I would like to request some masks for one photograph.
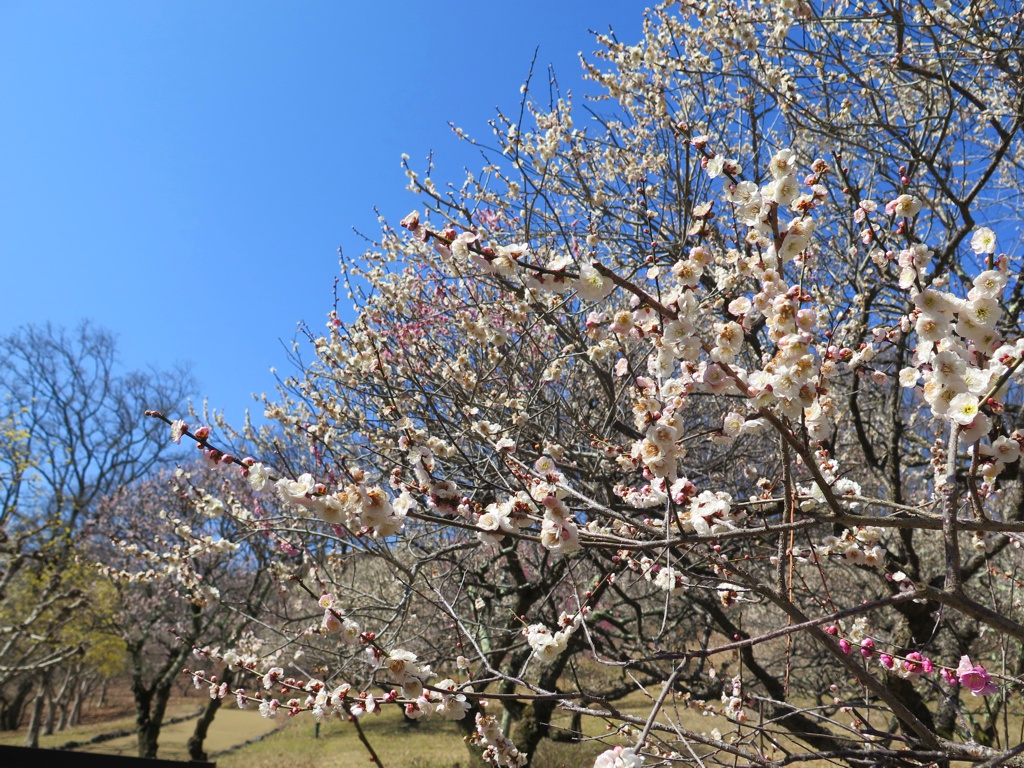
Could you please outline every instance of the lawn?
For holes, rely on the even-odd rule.
[[[313,718],[306,713],[290,719],[283,712],[276,718],[264,719],[254,710],[240,711],[228,702],[218,713],[206,742],[207,753],[222,768],[325,768],[370,765],[369,753],[359,739],[354,724],[334,718],[320,724],[318,736]],[[459,725],[433,716],[410,726],[396,706],[385,706],[381,714],[364,716],[359,722],[380,760],[380,765],[389,768],[474,768],[484,764],[468,754]],[[602,720],[593,717],[583,719],[584,741],[579,743],[543,740],[533,760],[534,768],[584,768],[593,764],[594,758],[610,744],[620,743]],[[125,716],[74,728],[41,739],[41,747],[54,748],[71,740],[84,741],[95,735],[133,727],[133,717]],[[724,717],[705,717],[693,709],[674,706],[670,699],[666,707],[684,728],[700,733],[720,729],[726,740],[736,727]],[[196,722],[194,716],[178,724],[165,726],[160,736],[160,758],[187,761],[186,743]],[[136,745],[133,735],[79,748],[98,753],[135,755]],[[650,698],[639,691],[618,704],[621,711],[644,718],[650,711]],[[196,714],[205,700],[191,697],[174,699],[167,717]],[[556,712],[552,725],[557,732],[567,732],[572,718],[565,712]],[[24,732],[0,736],[2,744],[22,744]],[[692,745],[697,754],[706,754],[706,747]],[[1017,715],[1011,719],[1014,730],[1021,725]],[[786,746],[796,746],[789,738],[782,738]]]
[[[307,716],[298,716],[280,731],[258,743],[216,758],[219,768],[339,768],[369,763],[369,753],[359,740],[353,724],[332,719],[321,724],[319,738],[314,737],[314,721]],[[383,768],[478,768],[483,762],[471,758],[464,744],[462,732],[458,724],[436,718],[424,719],[414,726],[408,725],[396,706],[390,706],[379,715],[363,717],[360,723],[367,738],[376,752]],[[539,750],[533,765],[539,768],[579,768],[592,764],[595,757],[607,747],[597,742],[575,744],[546,741]]]

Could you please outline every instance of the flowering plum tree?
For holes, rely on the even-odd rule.
[[[97,622],[97,629],[117,639],[126,647],[135,711],[139,757],[156,758],[160,733],[169,699],[185,665],[194,656],[205,660],[211,644],[240,646],[252,629],[247,617],[271,608],[275,570],[267,563],[268,549],[259,537],[247,542],[250,488],[238,478],[212,476],[200,466],[170,474],[160,471],[103,499],[95,511],[97,539],[86,557],[97,558],[101,579],[117,596],[116,606]],[[192,759],[206,760],[202,742],[222,700],[215,695],[201,716],[189,745]],[[205,682],[226,688],[232,677],[231,671],[217,670]]]
[[[1017,719],[1024,661],[1020,600],[1024,486],[1020,476],[1022,255],[998,248],[1020,220],[1023,17],[1010,3],[750,2],[673,2],[648,13],[643,40],[631,46],[605,35],[587,71],[605,99],[581,112],[552,80],[546,107],[525,96],[518,119],[498,115],[484,171],[445,189],[407,167],[411,187],[425,203],[346,270],[346,286],[359,311],[351,323],[335,308],[324,335],[311,335],[315,358],[266,412],[309,447],[303,463],[276,460],[270,449],[239,464],[254,490],[293,509],[276,527],[295,542],[289,577],[323,613],[300,637],[328,653],[325,673],[299,678],[252,655],[230,660],[260,678],[235,694],[264,711],[361,717],[397,701],[411,718],[428,714],[468,722],[473,741],[492,765],[526,765],[559,711],[571,714],[580,739],[607,725],[595,765],[784,765],[814,761],[856,765],[1024,764]],[[237,465],[200,431],[158,414],[215,460]]]

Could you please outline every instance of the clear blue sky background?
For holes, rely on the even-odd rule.
[[[596,47],[588,30],[614,29],[621,40],[634,42],[641,34],[644,3],[609,0],[522,0],[516,3],[456,2],[240,1],[25,2],[5,0],[0,5],[0,264],[0,335],[28,323],[73,326],[86,317],[118,334],[121,362],[130,368],[191,362],[203,395],[237,422],[251,402],[249,393],[273,389],[271,366],[288,369],[280,341],[292,340],[299,320],[320,328],[330,305],[339,246],[352,256],[364,250],[352,227],[376,235],[374,205],[395,222],[415,206],[399,164],[404,151],[418,168],[431,149],[437,154],[437,180],[457,179],[463,165],[478,166],[477,156],[452,136],[448,120],[481,137],[496,105],[512,111],[536,47],[539,65],[554,64],[563,88],[583,93],[577,53]]]

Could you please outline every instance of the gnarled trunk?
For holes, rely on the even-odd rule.
[[[136,690],[136,718],[138,749],[139,758],[157,758],[158,740],[163,721],[173,684],[167,684],[145,691],[140,695]]]
[[[194,761],[206,761],[208,757],[203,747],[209,728],[223,702],[221,698],[212,698],[197,721],[193,734],[188,741],[188,748],[190,759]],[[233,683],[234,673],[231,669],[226,669],[221,678],[221,682],[226,683],[229,691]]]

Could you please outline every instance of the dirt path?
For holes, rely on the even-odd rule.
[[[270,732],[282,724],[281,720],[263,718],[255,711],[242,711],[234,708],[224,707],[217,713],[205,743],[205,751],[212,756]],[[195,720],[191,719],[162,728],[159,740],[158,758],[170,760],[188,760],[187,742],[193,732]],[[106,754],[137,755],[137,739],[132,735],[97,744],[87,745],[75,750]]]

